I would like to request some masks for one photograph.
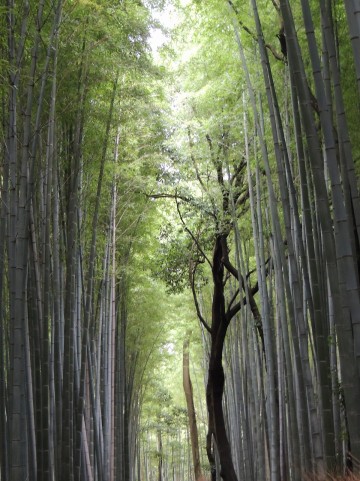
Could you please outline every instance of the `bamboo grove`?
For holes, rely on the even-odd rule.
[[[149,34],[150,12],[137,2],[120,2],[34,1],[15,2],[11,0],[1,4],[1,221],[0,271],[1,339],[0,386],[1,480],[90,480],[131,479],[130,469],[135,447],[134,438],[138,421],[138,393],[133,391],[136,352],[127,352],[134,359],[125,368],[126,304],[128,286],[125,267],[130,255],[133,234],[146,210],[144,201],[138,200],[131,170],[137,170],[136,159],[156,150],[156,137],[161,129],[148,87],[155,78],[146,41]],[[145,147],[147,137],[151,137],[152,145]]]
[[[1,125],[0,300],[0,481],[183,481],[187,479],[236,481],[325,479],[328,473],[360,475],[360,280],[359,272],[360,226],[359,172],[360,14],[357,0],[241,0],[160,2],[83,0],[8,0],[0,5]],[[159,65],[154,65],[149,44],[154,8],[175,9],[179,20]],[[174,404],[167,388],[178,381],[170,376],[182,367],[175,350],[184,351],[184,400]],[[203,391],[191,382],[195,367],[203,367]],[[179,365],[166,370],[165,363],[174,359]],[[206,405],[206,421],[198,415]],[[190,336],[199,339],[196,350]]]

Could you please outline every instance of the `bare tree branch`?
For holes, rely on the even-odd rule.
[[[230,309],[234,302],[235,302],[236,298],[238,295],[240,291],[240,290],[241,289],[237,288],[231,299],[228,304],[228,309]]]
[[[191,231],[187,226],[182,216],[177,198],[176,197],[176,202],[177,210],[179,217],[183,226],[186,231],[190,236],[196,245],[197,248],[201,254],[208,263],[211,268],[212,264],[208,257],[207,257],[200,244],[196,237],[195,237]]]
[[[216,208],[214,200],[209,193],[209,191],[202,178],[199,171],[197,162],[195,157],[193,151],[194,142],[193,141],[191,135],[190,127],[188,127],[188,135],[190,151],[190,157],[194,167],[195,171],[196,177],[205,194],[207,195],[212,206],[214,213],[216,210]]]
[[[205,320],[201,313],[201,312],[197,296],[195,285],[195,274],[198,263],[194,262],[193,267],[190,271],[190,283],[197,315],[201,323],[207,331],[211,334],[212,332],[211,328]]]
[[[242,22],[243,21],[239,18],[238,11],[231,0],[228,0],[228,3],[233,11],[235,12],[238,22],[242,29],[246,31],[257,43],[258,40],[256,34]],[[271,52],[274,58],[280,61],[285,62],[285,57],[277,52],[274,46],[270,44],[266,43],[265,42],[265,47]],[[276,9],[276,3],[272,0],[272,2]]]
[[[145,196],[152,199],[165,199],[167,198],[177,200],[175,199],[179,199],[199,209],[199,205],[194,198],[182,195],[175,192],[174,194],[172,193],[154,193],[148,194],[149,193],[144,193]],[[216,220],[217,218],[215,213],[210,211],[207,209],[203,209],[203,212],[207,215]]]
[[[194,144],[191,135],[190,127],[188,127],[187,131],[188,135],[190,151],[190,157],[195,169],[196,177],[205,193],[208,193],[208,190],[203,181],[200,175],[195,157],[193,153],[193,148]]]

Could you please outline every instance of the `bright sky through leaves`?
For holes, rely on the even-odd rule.
[[[167,42],[170,31],[175,27],[179,20],[176,12],[174,8],[170,5],[166,5],[161,11],[157,9],[153,10],[153,16],[155,20],[159,25],[159,28],[151,28],[150,42],[149,42],[155,58],[160,47],[161,47]]]

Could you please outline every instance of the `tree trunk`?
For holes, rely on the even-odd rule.
[[[183,385],[186,401],[189,421],[190,437],[193,461],[193,467],[195,475],[195,480],[198,481],[201,479],[202,475],[200,461],[200,456],[196,415],[193,396],[193,389],[190,375],[189,362],[189,352],[190,334],[188,334],[183,345]]]
[[[231,454],[231,450],[226,429],[222,402],[223,398],[225,378],[222,363],[222,356],[225,337],[229,321],[226,317],[224,291],[224,274],[223,257],[228,254],[223,252],[223,235],[218,235],[216,239],[213,260],[212,272],[214,289],[213,293],[211,335],[211,343],[207,386],[206,391],[206,395],[209,418],[209,426],[213,426],[214,430],[214,436],[220,460],[221,468],[220,474],[224,481],[237,481],[237,476],[235,471]]]

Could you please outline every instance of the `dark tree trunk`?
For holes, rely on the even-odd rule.
[[[163,481],[163,456],[162,437],[161,430],[158,430],[158,481]]]
[[[221,470],[220,474],[224,481],[237,481],[237,477],[235,471],[231,454],[230,444],[226,430],[222,401],[223,397],[225,378],[222,363],[222,356],[225,337],[229,323],[229,319],[226,315],[224,292],[224,273],[223,258],[227,256],[227,253],[223,253],[223,249],[227,244],[224,235],[219,234],[216,239],[214,252],[212,269],[214,290],[213,295],[212,309],[211,342],[208,377],[206,396],[209,419],[209,426],[213,426],[215,440],[220,460]]]

